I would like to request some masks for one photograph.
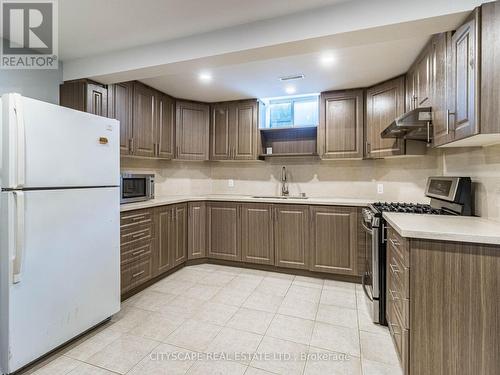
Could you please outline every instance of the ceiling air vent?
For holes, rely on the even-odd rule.
[[[295,74],[297,75],[286,76],[280,77],[279,80],[282,81],[290,81],[294,80],[303,79],[305,77],[304,74]]]

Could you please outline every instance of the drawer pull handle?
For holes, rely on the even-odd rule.
[[[391,242],[393,246],[398,247],[400,246],[400,242],[396,240],[392,239],[390,239]]]
[[[390,323],[389,321],[389,325],[392,329],[393,334],[396,335],[400,335],[401,333],[401,332],[394,329],[395,327],[398,328],[400,327],[396,324]]]
[[[144,220],[145,218],[145,216],[143,215],[135,217],[133,217],[132,220],[135,221]]]
[[[132,253],[132,256],[136,256],[141,254],[147,251],[145,250],[147,249],[141,249],[143,250],[136,251]]]
[[[394,296],[398,293],[390,289],[388,289],[392,299],[395,301],[399,300],[399,297]]]
[[[148,229],[144,230],[138,233],[132,235],[131,237],[134,239],[144,236],[148,230],[146,230]]]
[[[393,273],[401,273],[401,271],[398,266],[394,265],[395,264],[390,263],[390,268]]]
[[[138,272],[132,275],[132,278],[135,278],[145,273],[145,270]]]

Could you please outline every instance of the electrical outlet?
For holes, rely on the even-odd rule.
[[[384,185],[382,183],[378,183],[377,186],[377,193],[379,194],[383,194],[384,192]]]
[[[230,188],[234,187],[234,181],[233,179],[229,179],[228,182],[228,187],[232,187]]]

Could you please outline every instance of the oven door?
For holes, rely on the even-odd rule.
[[[365,240],[365,260],[366,268],[365,273],[362,278],[362,286],[366,296],[370,303],[370,312],[375,323],[380,323],[380,310],[379,299],[380,295],[379,276],[379,227],[371,227],[371,222],[366,222],[363,218],[362,225],[364,230]]]
[[[127,203],[143,201],[148,200],[151,196],[151,185],[150,178],[145,176],[123,175],[121,178],[121,203]]]

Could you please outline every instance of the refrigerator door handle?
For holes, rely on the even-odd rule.
[[[21,280],[22,267],[24,251],[25,226],[24,215],[25,202],[24,197],[24,192],[18,191],[13,192],[16,201],[15,226],[15,250],[13,260],[13,283],[16,284],[20,282]]]
[[[17,149],[17,155],[16,170],[17,174],[16,183],[16,188],[24,187],[25,181],[25,127],[22,106],[22,96],[18,94],[14,94],[14,110],[16,117]]]

